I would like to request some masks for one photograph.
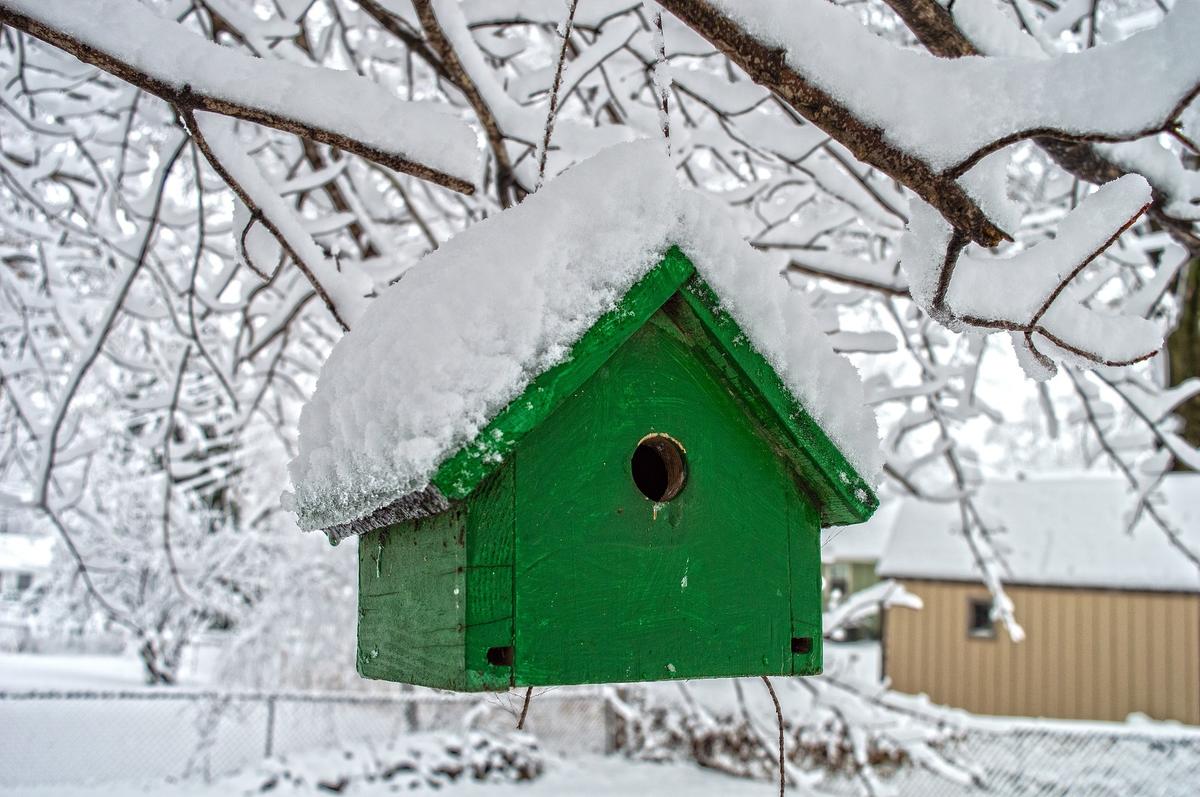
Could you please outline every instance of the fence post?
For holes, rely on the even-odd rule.
[[[276,696],[272,695],[267,698],[267,708],[266,729],[264,757],[269,758],[273,755],[275,719],[276,709]]]

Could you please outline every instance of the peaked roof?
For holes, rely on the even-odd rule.
[[[1006,580],[1014,584],[1130,590],[1200,592],[1200,571],[1174,546],[1165,533],[1144,515],[1129,529],[1135,499],[1126,482],[1113,476],[1086,476],[987,481],[980,487],[976,502],[999,547]],[[960,530],[957,504],[935,504],[906,499],[902,504],[877,570],[881,576],[976,581],[981,577]],[[1166,476],[1154,498],[1157,509],[1191,550],[1200,552],[1200,474],[1173,474]]]
[[[295,488],[294,504],[302,529],[324,528],[335,538],[402,519],[440,511],[475,488],[532,428],[590,375],[671,296],[680,292],[711,339],[715,339],[794,444],[796,465],[818,483],[827,523],[864,520],[875,505],[869,482],[878,472],[878,438],[873,413],[864,406],[861,381],[848,361],[833,353],[805,298],[781,277],[778,259],[754,251],[738,235],[724,208],[699,194],[680,188],[656,141],[613,147],[570,170],[521,204],[459,233],[371,303],[358,325],[336,345],[301,416],[299,452],[289,468]]]

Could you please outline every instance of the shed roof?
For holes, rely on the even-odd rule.
[[[315,393],[301,415],[299,453],[289,467],[295,491],[294,504],[302,529],[347,525],[387,508],[412,516],[444,508],[446,483],[436,480],[440,468],[483,434],[497,435],[493,423],[551,369],[578,355],[574,347],[598,323],[620,324],[631,289],[662,278],[673,293],[688,276],[687,269],[672,271],[663,257],[676,244],[712,295],[713,311],[731,318],[751,349],[769,364],[785,389],[847,460],[846,487],[867,491],[878,472],[878,431],[853,365],[833,352],[804,297],[786,284],[777,258],[756,252],[743,241],[723,208],[701,194],[680,188],[658,141],[646,141],[612,147],[569,171],[520,204],[470,228],[428,256],[373,302],[355,327],[335,347],[322,370]],[[492,459],[503,457],[504,446],[492,446]]]
[[[1008,581],[1017,584],[1126,590],[1200,592],[1200,571],[1169,541],[1168,536],[1144,515],[1129,529],[1135,498],[1124,481],[1116,477],[1088,476],[1083,477],[985,481],[976,500],[985,521],[995,533]],[[981,577],[960,530],[958,505],[905,500],[877,570],[881,576],[954,580],[977,580]],[[1192,551],[1200,551],[1200,474],[1168,474],[1160,488],[1157,508]]]

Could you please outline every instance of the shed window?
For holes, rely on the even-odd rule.
[[[976,638],[995,638],[995,629],[990,614],[992,605],[990,600],[971,598],[968,604],[968,636]]]
[[[23,592],[31,586],[32,580],[32,575],[28,573],[21,573],[17,575],[16,586],[17,592]]]

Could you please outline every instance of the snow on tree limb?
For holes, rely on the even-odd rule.
[[[837,139],[860,160],[901,181],[983,245],[993,246],[1011,237],[994,224],[954,179],[946,177],[920,159],[886,142],[881,130],[862,120],[830,94],[788,63],[786,52],[776,44],[760,40],[709,0],[664,0],[660,4],[694,29],[750,74],[755,81],[772,90],[808,120]],[[843,43],[847,53],[854,53],[853,44]],[[798,15],[808,24],[806,15]]]
[[[217,115],[181,109],[181,114],[196,143],[210,164],[251,211],[251,222],[240,235],[244,243],[246,231],[257,221],[269,231],[302,271],[340,326],[347,331],[366,305],[366,296],[373,288],[371,281],[356,264],[347,263],[343,269],[324,253],[303,226],[301,219],[266,180],[252,159],[239,146],[230,121]]]
[[[950,61],[903,50],[867,32],[851,13],[820,0],[742,0],[668,0],[664,5],[817,126],[830,133],[862,160],[905,183],[976,243],[992,246],[1009,237],[966,193],[956,179],[986,155],[1016,141],[1038,136],[1091,141],[1125,141],[1172,129],[1177,117],[1200,88],[1200,60],[1185,57],[1200,30],[1200,3],[1183,0],[1159,27],[1114,45],[1050,59],[985,58]],[[864,79],[862,62],[867,61],[882,79]]]
[[[274,59],[258,59],[205,40],[133,0],[94,0],[83,6],[72,0],[0,0],[0,21],[62,49],[182,109],[199,110],[241,118],[318,141],[462,193],[472,194],[477,170],[475,135],[466,124],[433,106],[401,100],[382,87],[352,73],[301,66]]]
[[[905,253],[901,261],[910,282],[912,295],[934,318],[953,328],[1012,331],[1032,360],[1024,362],[1031,375],[1046,378],[1055,372],[1053,359],[1035,346],[1035,335],[1052,345],[1058,355],[1067,354],[1094,364],[1125,365],[1151,357],[1161,345],[1162,335],[1157,325],[1137,315],[1102,314],[1084,304],[1084,297],[1071,292],[1072,281],[1144,212],[1150,203],[1150,186],[1140,175],[1126,175],[1090,195],[1064,219],[1055,237],[1008,259],[962,256],[965,239],[923,203],[913,208],[913,225],[903,242]]]
[[[923,603],[919,597],[894,580],[887,579],[845,597],[841,601],[824,612],[822,625],[824,637],[837,639],[843,631],[879,614],[883,608],[901,607],[916,610],[923,609]]]
[[[1108,183],[1128,172],[1141,173],[1156,190],[1150,213],[1191,250],[1200,250],[1200,237],[1192,224],[1200,211],[1195,203],[1200,196],[1200,179],[1194,171],[1185,170],[1179,160],[1152,140],[1112,144],[1093,144],[1050,137],[1035,137],[1034,141],[1060,166],[1080,179],[1096,184]],[[934,0],[885,0],[905,22],[918,39],[932,54],[946,58],[980,55],[1045,58],[1046,54],[1032,37],[990,0],[961,0],[948,9]]]

